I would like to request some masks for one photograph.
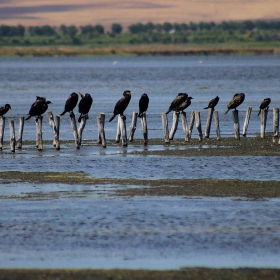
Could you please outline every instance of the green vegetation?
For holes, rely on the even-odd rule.
[[[210,23],[204,22],[197,23],[191,22],[189,24],[183,23],[182,24],[176,23],[172,24],[168,22],[161,24],[154,24],[150,22],[146,24],[138,23],[128,26],[128,31],[124,31],[122,25],[118,23],[113,23],[109,32],[105,32],[103,25],[89,25],[77,27],[73,25],[69,26],[63,25],[59,27],[51,27],[50,25],[25,27],[21,25],[15,26],[0,25],[0,47],[10,47],[23,46],[27,47],[42,46],[63,46],[96,47],[105,47],[109,45],[124,45],[135,46],[141,44],[185,45],[218,44],[239,45],[244,43],[249,45],[255,44],[259,45],[266,44],[273,45],[279,47],[280,43],[280,21],[251,21],[247,20],[242,22],[224,21],[218,24],[211,22]]]

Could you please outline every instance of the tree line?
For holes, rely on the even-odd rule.
[[[80,44],[91,43],[100,45],[110,43],[126,43],[130,44],[149,43],[158,43],[171,44],[192,42],[195,43],[219,43],[235,41],[247,42],[260,41],[280,41],[280,21],[256,21],[246,20],[241,22],[231,21],[224,21],[220,23],[210,22],[202,22],[196,23],[192,22],[186,23],[172,23],[166,22],[162,24],[155,24],[151,22],[145,24],[141,23],[132,24],[127,27],[127,31],[124,30],[121,24],[117,23],[112,24],[109,31],[105,32],[105,28],[101,25],[89,25],[81,26],[69,25],[71,26],[62,25],[58,27],[53,27],[49,25],[24,27],[23,25],[12,26],[4,25],[0,25],[0,45],[16,44],[25,45],[31,44],[38,45],[43,44],[47,45],[58,44]]]

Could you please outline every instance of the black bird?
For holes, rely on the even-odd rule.
[[[230,100],[227,106],[228,109],[227,110],[225,113],[225,115],[227,114],[230,109],[235,109],[235,111],[237,107],[243,102],[245,98],[245,94],[243,93],[236,93],[233,97],[231,101]]]
[[[267,108],[271,101],[271,99],[269,98],[265,98],[260,105],[258,115],[258,117],[261,112],[261,110]]]
[[[81,122],[81,118],[85,116],[87,120],[88,118],[88,113],[91,107],[93,100],[90,94],[87,93],[85,94],[80,93],[81,99],[78,106],[79,107],[79,111],[80,115],[78,119],[79,124]]]
[[[215,106],[217,105],[219,101],[219,97],[217,96],[209,102],[208,106],[203,109],[206,109],[210,108],[214,110]]]
[[[149,98],[147,94],[146,93],[142,94],[142,95],[139,101],[139,112],[138,116],[139,118],[143,117],[143,113],[147,111],[149,103]]]
[[[76,106],[78,102],[78,94],[74,92],[72,93],[71,93],[67,100],[65,104],[64,111],[59,115],[62,116],[67,112],[72,112]]]
[[[178,111],[178,107],[185,101],[187,100],[188,96],[188,94],[184,93],[179,93],[177,96],[172,102],[169,108],[169,109],[166,113],[167,115],[170,111],[175,110],[173,111]]]
[[[6,114],[9,110],[10,108],[11,110],[11,108],[10,104],[5,104],[5,106],[1,107],[0,110],[0,115],[1,117]]]
[[[32,116],[36,116],[38,117],[45,113],[48,108],[48,104],[49,104],[53,103],[51,101],[47,101],[45,97],[40,97],[38,95],[36,101],[32,104],[29,112],[29,116],[24,120],[29,120]]]
[[[121,114],[119,115],[126,117],[123,114],[128,105],[130,101],[132,92],[129,90],[125,90],[123,93],[123,97],[119,100],[117,102],[114,109],[113,115],[109,121],[110,122],[114,119],[116,115]]]
[[[191,105],[191,99],[194,99],[191,97],[187,97],[187,99],[179,105],[176,111],[182,111],[183,113],[183,109],[184,110]]]

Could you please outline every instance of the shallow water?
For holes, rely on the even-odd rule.
[[[223,198],[133,198],[121,199],[111,198],[107,196],[87,194],[87,197],[72,196],[63,199],[63,195],[53,199],[35,201],[31,198],[26,200],[1,199],[0,267],[34,267],[125,268],[176,269],[189,266],[228,267],[279,267],[280,262],[279,213],[280,202],[278,199],[263,201],[248,201]],[[33,186],[26,186],[24,190],[34,192]],[[88,190],[96,191],[95,187],[86,186]],[[72,194],[79,194],[78,189],[72,190]],[[54,186],[61,189],[70,190],[62,186]],[[45,191],[39,186],[39,192]]]

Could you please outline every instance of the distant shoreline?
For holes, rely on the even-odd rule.
[[[211,48],[187,47],[172,45],[161,45],[157,47],[145,45],[140,45],[131,47],[127,46],[122,47],[114,46],[98,48],[84,48],[65,46],[67,47],[4,47],[0,48],[0,57],[16,56],[21,57],[29,56],[34,57],[48,57],[59,56],[63,57],[86,56],[180,56],[197,55],[201,56],[214,55],[280,55],[280,48],[266,47],[216,47],[218,48],[209,47]]]

